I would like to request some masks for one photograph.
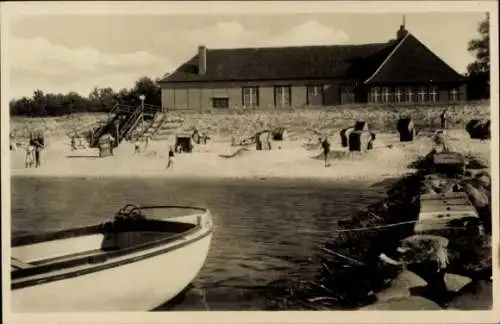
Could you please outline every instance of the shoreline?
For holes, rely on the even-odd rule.
[[[168,147],[173,144],[167,140],[151,141],[147,150],[139,154],[134,154],[134,144],[126,142],[117,147],[113,156],[99,158],[97,149],[86,149],[79,151],[70,151],[68,141],[63,138],[53,138],[49,140],[49,145],[42,153],[42,164],[40,168],[24,168],[24,150],[20,148],[10,152],[10,177],[95,178],[192,179],[204,179],[208,180],[223,179],[284,180],[289,179],[323,181],[354,181],[375,182],[390,178],[397,178],[416,171],[410,164],[415,160],[424,155],[432,148],[432,142],[429,135],[418,135],[413,142],[400,143],[397,133],[379,133],[373,150],[363,153],[355,152],[349,153],[346,148],[341,147],[339,135],[330,137],[332,150],[329,160],[329,167],[325,167],[319,148],[314,148],[314,140],[307,145],[307,138],[274,142],[272,151],[256,151],[253,145],[242,151],[240,147],[231,147],[228,141],[210,142],[206,145],[196,145],[193,153],[176,154],[174,169],[166,169]],[[482,157],[488,165],[491,158],[489,142],[481,143],[470,139],[464,131],[450,129],[451,145],[458,151]]]
[[[212,142],[206,145],[196,145],[193,153],[176,154],[174,169],[166,169],[167,161],[166,154],[171,141],[152,141],[146,152],[135,154],[133,143],[123,143],[115,150],[115,154],[109,157],[99,158],[96,149],[87,149],[80,151],[70,151],[67,141],[59,139],[49,141],[49,146],[42,153],[42,164],[40,168],[24,168],[24,150],[20,148],[11,152],[10,176],[52,177],[128,177],[179,179],[292,179],[315,180],[356,180],[375,181],[388,177],[396,177],[415,171],[407,166],[413,159],[424,151],[430,145],[427,137],[420,137],[413,143],[399,143],[398,135],[391,133],[377,134],[377,142],[374,149],[365,153],[351,152],[341,146],[339,136],[331,136],[332,151],[326,168],[319,148],[308,149],[306,139],[288,140],[273,143],[273,149],[269,151],[256,151],[253,145],[242,151],[240,147],[231,147],[229,142]]]
[[[473,174],[463,174],[459,179],[459,191],[467,196],[480,221],[482,230],[466,233],[456,236],[451,223],[422,231],[416,231],[412,224],[422,221],[420,202],[416,202],[431,189],[439,193],[455,191],[446,187],[447,177],[422,164],[417,171],[388,186],[387,197],[338,222],[342,233],[326,243],[323,249],[324,253],[319,257],[318,272],[315,283],[302,287],[300,283],[295,289],[303,291],[286,297],[271,309],[280,308],[280,302],[289,307],[295,303],[304,304],[313,309],[388,310],[489,310],[493,305],[491,242],[491,176],[488,171],[479,178]],[[442,286],[429,279],[429,273],[434,271],[432,262],[444,261],[441,265]],[[393,228],[389,236],[380,233],[356,232],[357,228]],[[398,257],[397,249],[403,246],[412,253],[399,254],[399,260],[387,258],[385,252]],[[440,248],[428,245],[425,240],[446,240],[445,245]],[[353,262],[360,268],[356,270],[347,270],[338,263],[346,265]],[[358,279],[364,283],[350,285],[347,289],[342,283]],[[430,152],[414,163],[426,160],[434,152]],[[439,184],[433,183],[428,176],[440,178]],[[413,246],[402,243],[408,239],[413,240]],[[400,231],[394,229],[399,223],[402,227]],[[446,253],[444,260],[440,253]],[[373,254],[380,256],[373,259]],[[464,153],[456,150],[451,152]],[[481,169],[488,170],[490,166]],[[489,279],[484,276],[489,274]]]
[[[284,181],[291,180],[306,181],[311,180],[324,182],[341,181],[358,181],[369,182],[387,179],[397,178],[414,172],[417,170],[409,169],[404,172],[396,173],[390,173],[370,174],[365,176],[357,175],[349,175],[333,177],[324,177],[320,175],[295,175],[291,176],[285,175],[268,175],[264,174],[254,175],[218,175],[220,174],[198,175],[172,174],[144,173],[137,175],[132,175],[123,173],[109,174],[104,175],[97,173],[93,174],[89,173],[69,173],[65,174],[45,173],[11,172],[11,178],[86,178],[93,179],[97,178],[122,179],[147,179],[198,180],[257,180]]]

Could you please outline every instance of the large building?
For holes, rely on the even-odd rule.
[[[421,42],[407,31],[403,25],[398,29],[396,38],[385,43],[352,45],[314,46],[263,48],[209,49],[201,45],[197,54],[160,82],[162,93],[162,107],[169,109],[191,109],[196,110],[250,107],[264,109],[294,107],[312,107],[359,103],[370,103],[380,105],[427,104],[452,103],[466,100],[466,78],[455,71]]]

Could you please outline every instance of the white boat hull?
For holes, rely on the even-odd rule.
[[[150,310],[172,299],[193,281],[201,269],[206,259],[210,246],[212,235],[211,222],[208,227],[203,228],[180,241],[176,241],[153,249],[153,251],[172,247],[171,251],[126,264],[107,269],[62,280],[58,280],[18,289],[11,290],[12,312],[52,312],[145,311]]]

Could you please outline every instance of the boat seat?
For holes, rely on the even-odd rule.
[[[25,269],[32,268],[33,266],[33,265],[22,261],[16,258],[12,257],[11,258],[11,266],[18,269]]]

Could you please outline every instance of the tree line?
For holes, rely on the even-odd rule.
[[[10,101],[10,115],[39,117],[48,116],[60,116],[74,113],[91,112],[107,112],[118,103],[137,107],[140,103],[139,95],[143,94],[147,97],[144,103],[161,107],[161,90],[157,83],[158,79],[154,80],[148,77],[143,77],[136,81],[134,87],[130,89],[123,89],[117,92],[110,87],[100,88],[96,87],[86,98],[74,92],[66,94],[47,94],[40,90],[36,90],[31,98],[25,97]],[[478,27],[479,38],[469,41],[468,51],[474,54],[476,60],[468,65],[466,75],[469,79],[468,86],[468,96],[469,100],[488,99],[490,95],[490,40],[489,15],[487,14],[485,20],[480,23]]]
[[[486,99],[490,98],[490,81],[491,77],[490,72],[490,18],[487,12],[485,19],[479,24],[478,29],[479,37],[475,39],[470,40],[468,46],[468,51],[475,55],[475,61],[467,66],[467,77],[469,78],[468,87],[468,98],[471,100]]]
[[[109,112],[116,104],[120,104],[134,106],[138,106],[141,102],[139,98],[140,95],[145,95],[145,103],[150,105],[161,106],[161,90],[157,82],[158,79],[154,80],[148,77],[143,77],[136,81],[134,87],[127,89],[123,89],[117,92],[109,87],[101,88],[95,87],[87,97],[81,95],[75,92],[71,92],[67,94],[59,94],[45,93],[40,90],[35,90],[32,97],[25,97],[18,99],[11,100],[10,105],[10,115],[15,116],[46,117],[51,116],[61,116],[76,113],[84,113]]]

